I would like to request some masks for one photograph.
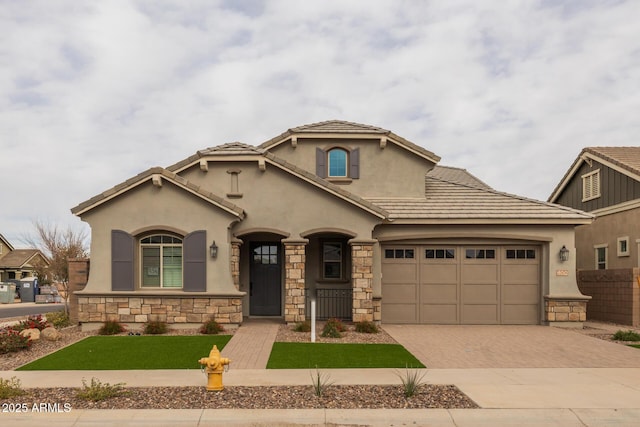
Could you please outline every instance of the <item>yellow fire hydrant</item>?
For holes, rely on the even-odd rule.
[[[231,362],[230,359],[221,357],[221,353],[215,344],[209,354],[209,357],[201,358],[199,361],[208,377],[207,391],[220,391],[224,389],[222,379],[223,367]]]

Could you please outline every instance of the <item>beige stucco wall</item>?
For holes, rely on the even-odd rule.
[[[299,138],[295,149],[288,141],[270,149],[275,155],[288,161],[315,174],[316,148],[327,149],[340,146],[351,149],[360,148],[360,178],[343,185],[349,191],[364,197],[376,196],[381,197],[424,197],[424,177],[427,171],[433,168],[434,164],[402,148],[391,142],[387,142],[385,149],[380,148],[380,140],[345,140],[335,141],[316,139],[305,139]],[[402,189],[402,193],[398,194],[398,189]]]
[[[111,288],[111,231],[115,229],[123,230],[134,236],[142,231],[151,230],[168,230],[177,232],[182,235],[198,230],[207,230],[207,245],[214,239],[219,247],[218,257],[214,260],[207,255],[207,292],[223,294],[237,294],[231,278],[229,263],[230,249],[228,235],[228,227],[236,219],[232,215],[163,179],[162,188],[154,187],[149,181],[125,193],[115,200],[106,203],[83,215],[82,219],[90,225],[92,230],[91,249],[91,274],[84,292],[109,292]],[[136,283],[140,280],[136,270]],[[135,256],[139,256],[137,247]]]
[[[415,236],[411,241],[417,244],[426,243],[447,243],[458,242],[462,244],[481,244],[485,243],[498,244],[521,243],[537,244],[541,246],[542,299],[546,294],[555,297],[581,296],[576,279],[576,256],[573,225],[485,225],[452,225],[394,226],[384,225],[378,226],[374,232],[373,237],[377,239],[383,244],[396,241],[405,241],[408,236]],[[570,250],[569,261],[561,262],[559,258],[559,252],[563,245]],[[381,291],[374,287],[374,294]]]
[[[638,266],[638,244],[636,240],[640,239],[640,231],[637,226],[640,222],[640,208],[598,217],[589,225],[583,225],[576,227],[576,242],[578,263],[577,267],[581,270],[589,270],[596,269],[594,245],[608,245],[607,268],[612,269],[633,268]],[[619,237],[628,237],[629,251],[629,256],[618,256],[617,241]]]

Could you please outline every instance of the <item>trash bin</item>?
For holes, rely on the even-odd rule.
[[[19,292],[20,298],[22,303],[31,302],[35,302],[35,298],[37,285],[37,278],[23,278],[21,280]]]
[[[0,283],[0,303],[13,303],[15,299],[15,285],[10,283]]]

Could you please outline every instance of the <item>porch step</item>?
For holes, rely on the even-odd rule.
[[[265,369],[282,319],[275,320],[267,319],[246,319],[237,330],[229,342],[222,351],[222,356],[231,359],[230,369]]]

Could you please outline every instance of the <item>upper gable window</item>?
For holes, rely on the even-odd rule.
[[[594,199],[600,197],[600,171],[599,169],[582,176],[583,188],[583,197],[582,202]]]
[[[350,179],[358,179],[360,167],[359,162],[359,148],[351,149],[344,147],[333,147],[328,149],[316,148],[316,175],[322,178],[326,178],[347,181]]]
[[[327,152],[328,166],[328,177],[347,177],[347,172],[348,166],[347,162],[348,156],[347,152],[344,149],[336,148],[331,150]]]

